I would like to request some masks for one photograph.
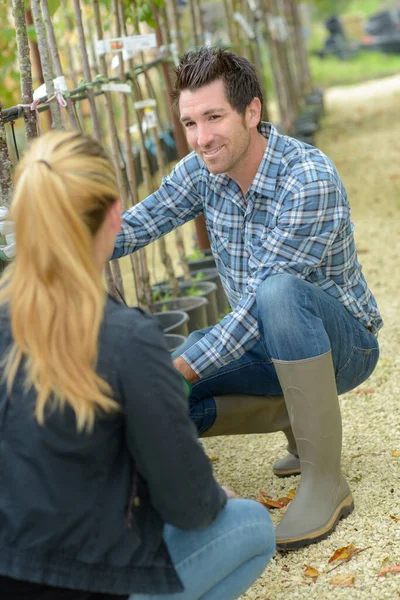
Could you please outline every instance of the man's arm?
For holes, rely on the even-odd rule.
[[[197,373],[192,369],[184,359],[180,356],[175,359],[173,363],[175,367],[185,378],[189,383],[194,383],[199,377]]]
[[[179,226],[199,216],[203,210],[202,199],[198,189],[202,174],[202,167],[197,156],[192,153],[179,162],[168,176],[163,178],[160,188],[141,202],[123,213],[121,231],[117,236],[115,248],[111,258],[116,259],[133,252],[160,238]]]
[[[335,183],[328,180],[319,180],[304,185],[286,199],[275,228],[260,240],[259,248],[249,259],[249,270],[246,293],[233,311],[180,357],[192,371],[201,377],[208,376],[228,363],[241,357],[245,351],[251,348],[259,336],[255,298],[258,287],[266,278],[275,274],[287,273],[306,279],[310,274],[321,266],[344,224],[349,224],[349,208],[345,194]]]

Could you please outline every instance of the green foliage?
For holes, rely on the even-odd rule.
[[[196,282],[198,282],[204,280],[205,276],[205,274],[203,272],[199,271],[200,272],[196,273],[194,277],[192,275],[192,279]]]
[[[50,16],[53,16],[60,6],[61,4],[61,0],[47,0],[50,14]]]
[[[304,0],[313,6],[313,11],[316,19],[322,19],[334,15],[339,15],[360,13],[368,15],[382,8],[383,8],[381,0]]]
[[[335,57],[331,56],[321,59],[315,56],[310,56],[310,68],[313,81],[315,85],[326,87],[343,84],[350,85],[364,80],[375,79],[400,73],[400,55],[389,55],[378,52],[361,51],[348,61],[340,61]]]
[[[188,262],[189,261],[193,261],[198,260],[205,258],[205,254],[200,250],[196,248],[197,249],[194,249],[191,255],[187,257]]]
[[[343,14],[343,11],[352,3],[347,0],[305,0],[314,5],[315,14],[317,17],[322,18],[327,17],[331,15],[336,15]]]
[[[7,3],[0,3],[0,21],[1,25],[0,46],[0,98],[4,109],[20,102],[20,91],[19,86],[14,83],[16,77],[19,78],[19,71],[17,61],[17,44],[14,23]]]
[[[201,296],[203,293],[203,291],[198,288],[195,283],[194,283],[191,287],[186,290],[185,291],[185,296]]]

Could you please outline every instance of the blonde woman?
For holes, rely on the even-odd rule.
[[[274,533],[267,511],[254,501],[234,499],[234,493],[217,483],[189,416],[182,378],[173,366],[164,338],[153,318],[139,310],[121,306],[105,295],[102,282],[103,266],[112,252],[120,224],[120,205],[114,169],[103,149],[93,140],[76,133],[52,132],[35,141],[17,166],[10,217],[15,223],[16,257],[3,274],[0,286],[0,355],[2,371],[0,386],[0,598],[98,600],[115,598],[189,600],[232,600],[245,591],[262,572],[274,550]]]

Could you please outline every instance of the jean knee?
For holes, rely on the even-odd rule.
[[[257,309],[265,311],[272,315],[279,313],[287,306],[293,303],[298,297],[298,295],[305,282],[297,276],[285,274],[277,274],[269,277],[259,285],[256,295]]]
[[[257,501],[245,499],[240,499],[237,506],[241,514],[237,517],[242,520],[244,527],[248,527],[251,531],[252,551],[253,556],[261,556],[265,558],[267,562],[275,552],[276,547],[275,540],[275,530],[270,516],[267,509]],[[234,501],[235,505],[239,501]]]

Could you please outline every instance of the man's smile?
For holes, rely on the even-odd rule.
[[[209,157],[214,155],[224,146],[219,146],[219,147],[209,150],[203,150],[202,152],[204,156]]]

